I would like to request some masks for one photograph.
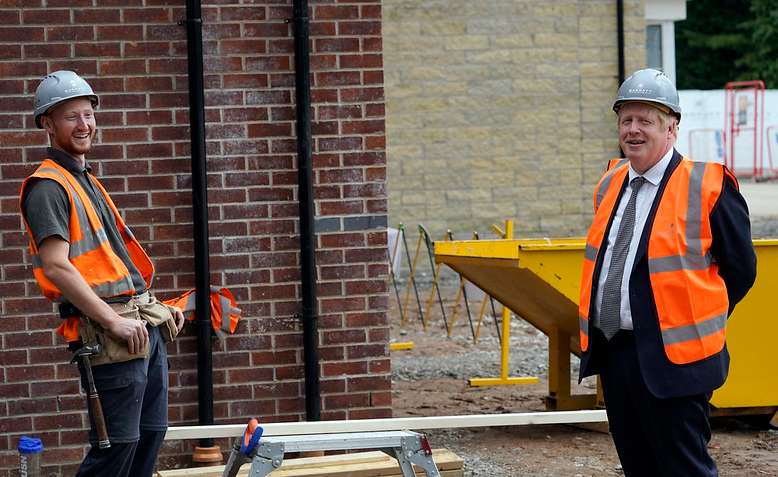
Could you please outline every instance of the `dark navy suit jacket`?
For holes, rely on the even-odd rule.
[[[682,156],[676,150],[664,174],[642,233],[629,283],[629,293],[635,339],[639,364],[648,389],[658,398],[680,397],[712,392],[726,381],[730,357],[726,347],[720,352],[701,361],[684,365],[677,365],[669,361],[665,354],[649,277],[647,254],[648,239],[657,209],[669,178],[680,162]],[[711,254],[719,267],[719,274],[725,282],[728,294],[729,314],[752,286],[756,275],[756,257],[753,249],[747,205],[733,182],[725,176],[722,192],[710,215],[712,234]],[[605,341],[601,333],[593,333],[590,329],[590,347],[581,357],[580,378],[600,373],[605,351]],[[597,297],[597,289],[604,253],[599,253],[595,266],[592,290],[592,297]],[[612,214],[600,250],[604,249],[613,218]],[[627,175],[619,195],[619,200],[625,189],[628,179]],[[594,298],[588,315],[594,317]]]

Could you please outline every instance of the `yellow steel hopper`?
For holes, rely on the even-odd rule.
[[[549,394],[546,405],[552,409],[574,409],[591,408],[597,404],[596,395],[570,395],[569,353],[580,354],[577,307],[585,241],[581,238],[565,239],[537,239],[434,242],[435,260],[449,266],[498,300],[549,337]],[[757,280],[754,286],[729,319],[727,340],[732,359],[727,383],[713,394],[711,401],[717,414],[749,413],[769,414],[778,410],[778,360],[774,347],[778,338],[778,319],[771,303],[778,291],[778,246],[778,240],[754,240],[758,264]]]

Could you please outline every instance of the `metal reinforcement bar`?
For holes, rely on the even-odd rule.
[[[263,423],[263,436],[278,436],[385,431],[444,429],[457,428],[509,426],[555,424],[572,424],[602,422],[607,422],[606,412],[602,410],[583,410],[581,411],[564,411],[452,416],[417,417],[356,420],[280,423]],[[194,426],[169,427],[164,440],[172,440],[233,437],[240,436],[246,428],[246,424],[232,424],[228,425]]]

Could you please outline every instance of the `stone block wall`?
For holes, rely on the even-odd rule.
[[[616,0],[492,0],[488,1],[446,0],[426,1],[384,0],[384,21],[390,225],[424,223],[437,239],[449,228],[462,239],[473,231],[488,232],[491,224],[514,218],[517,236],[568,236],[584,234],[591,216],[591,191],[609,159],[619,154],[615,118],[610,108],[618,86]],[[642,66],[645,60],[643,2],[626,0],[625,5],[625,49],[627,73]]]

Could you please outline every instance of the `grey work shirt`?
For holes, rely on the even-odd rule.
[[[36,245],[40,246],[44,239],[53,236],[58,236],[69,242],[70,203],[68,195],[64,188],[54,180],[42,179],[33,181],[27,186],[23,204],[23,212],[28,223]],[[127,248],[120,234],[109,205],[91,178],[91,168],[87,163],[84,168],[73,158],[63,151],[51,147],[47,149],[48,157],[71,173],[90,199],[104,228],[111,247],[128,269],[137,295],[146,291],[146,282],[130,258]]]

